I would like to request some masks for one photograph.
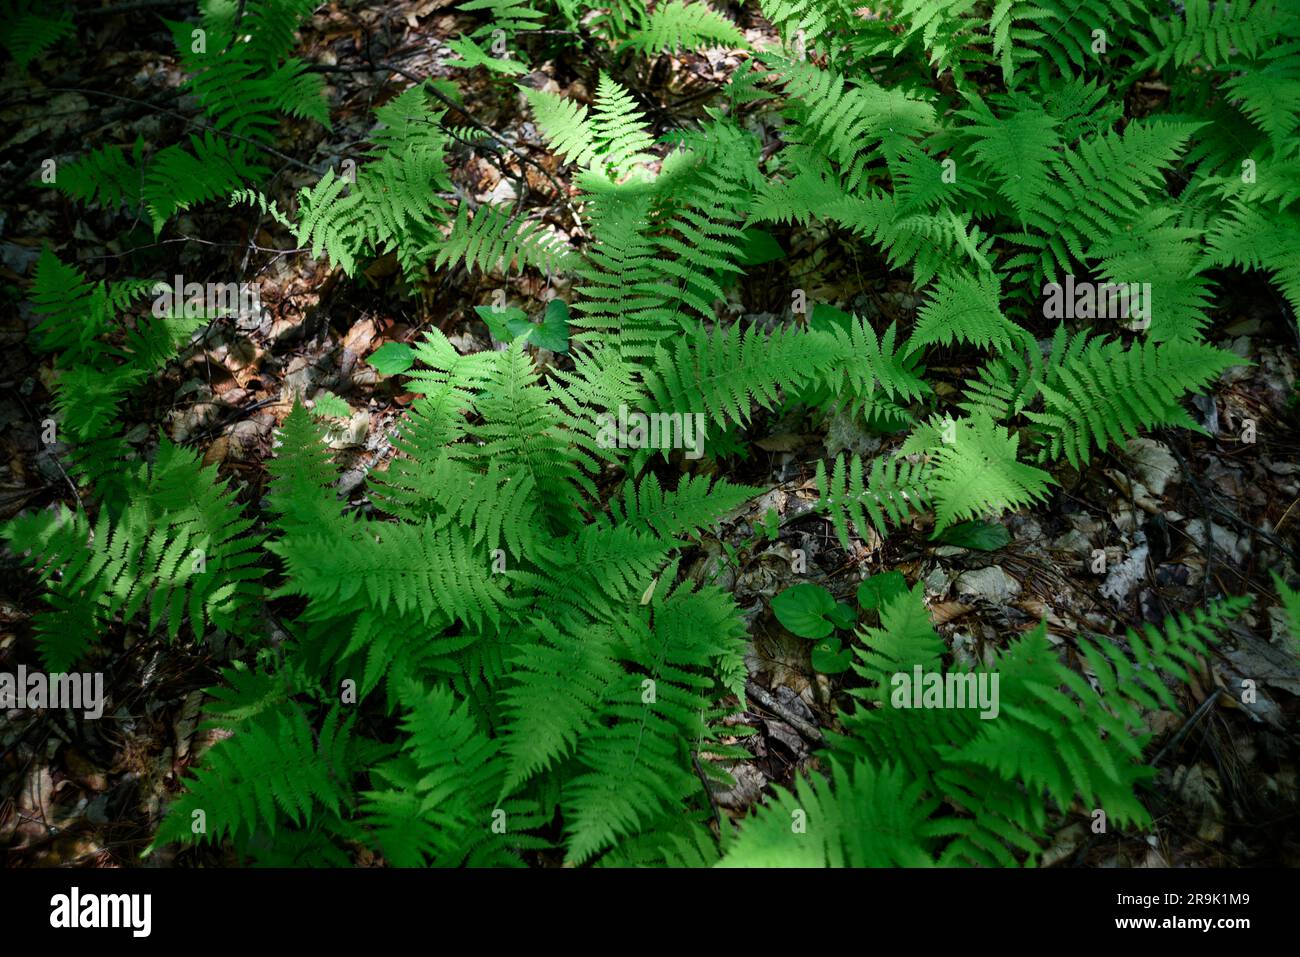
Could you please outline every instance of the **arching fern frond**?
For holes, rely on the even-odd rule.
[[[1039,461],[1064,455],[1071,465],[1087,464],[1093,448],[1105,449],[1112,443],[1122,443],[1145,428],[1174,426],[1200,430],[1179,402],[1186,393],[1203,387],[1226,369],[1244,363],[1233,354],[1202,343],[1182,340],[1159,343],[1149,340],[1126,347],[1120,342],[1097,339],[1061,364],[1049,367],[1040,391],[1044,400],[1043,410],[1024,413],[1046,439]]]
[[[143,152],[144,140],[139,136],[129,152],[125,147],[112,145],[95,150],[56,170],[56,177],[50,185],[62,193],[87,204],[98,203],[104,210],[116,210],[119,206],[137,207],[141,200],[144,170]]]
[[[621,493],[610,500],[611,520],[620,525],[648,528],[666,541],[697,532],[713,524],[762,491],[755,487],[735,485],[720,479],[713,483],[707,476],[682,475],[675,490],[666,493],[652,472],[637,485],[632,479],[625,484]]]
[[[80,656],[110,623],[137,621],[150,633],[166,624],[166,634],[175,640],[187,619],[194,634],[201,638],[210,624],[233,630],[261,596],[260,536],[249,533],[253,522],[240,514],[233,491],[216,482],[215,465],[205,470],[193,453],[163,441],[153,467],[142,467],[135,499],[120,516],[102,507],[96,522],[81,512],[40,512],[19,517],[4,525],[2,535],[48,585],[47,599],[57,620],[67,626],[79,623],[83,627],[54,646],[49,653],[63,665]]]
[[[45,50],[75,31],[73,20],[66,12],[59,12],[54,16],[42,15],[56,11],[33,12],[28,8],[32,5],[26,0],[11,0],[0,7],[5,24],[2,44],[12,57],[20,70],[25,70],[31,62]]]

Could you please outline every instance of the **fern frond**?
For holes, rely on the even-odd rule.
[[[681,412],[702,411],[724,429],[729,422],[744,425],[749,421],[754,403],[770,410],[779,399],[778,389],[799,387],[825,376],[840,352],[834,339],[783,327],[769,334],[754,326],[734,325],[729,330],[719,329],[711,333],[702,328],[693,334],[680,337],[671,352],[660,345],[656,350],[654,364],[646,379],[646,388],[658,410]]]
[[[607,73],[602,73],[598,79],[592,114],[592,124],[594,151],[600,165],[612,179],[620,179],[635,166],[651,159],[649,151],[654,142],[646,121],[629,92],[612,79]]]
[[[1011,282],[1027,281],[1032,288],[1040,287],[1043,277],[1058,277],[1072,271],[1071,264],[1088,259],[1091,246],[1119,234],[1139,217],[1141,209],[1164,184],[1163,173],[1185,148],[1197,125],[1159,121],[1131,122],[1122,134],[1106,133],[1083,141],[1077,148],[1066,151],[1054,165],[1054,180],[1023,217],[1030,229],[1005,237],[1027,249],[1007,264],[1028,269],[1028,279],[1013,278]]]
[[[1241,100],[1241,109],[1261,131],[1267,134],[1275,152],[1281,156],[1284,144],[1300,123],[1300,66],[1295,59],[1300,50],[1300,45],[1293,41],[1288,45],[1287,56],[1271,56],[1266,64],[1242,71],[1224,82],[1223,87],[1230,95]]]
[[[543,823],[525,802],[507,802],[504,807],[495,806],[504,764],[498,760],[501,744],[478,729],[468,708],[446,688],[425,689],[410,682],[401,695],[407,714],[401,726],[407,740],[402,757],[380,767],[375,775],[395,787],[364,793],[363,814],[376,832],[380,845],[396,867],[429,865],[443,867],[520,864],[516,851],[546,846],[545,842],[522,833]]]
[[[603,345],[594,349],[580,347],[569,351],[575,367],[572,371],[550,370],[555,380],[551,390],[555,402],[564,412],[563,423],[573,444],[587,453],[579,463],[588,468],[595,462],[617,461],[626,453],[605,441],[602,425],[621,408],[638,408],[645,404],[645,396],[640,383],[640,368],[611,345]]]
[[[1187,669],[1249,601],[1232,598],[1208,609],[1166,619],[1162,630],[1148,624],[1141,635],[1131,630],[1126,637],[1136,663],[1117,646],[1083,644],[1083,655],[1098,684],[1097,689],[1060,663],[1048,644],[1044,625],[1019,640],[1000,661],[1005,720],[983,722],[975,739],[952,752],[953,759],[981,764],[1008,780],[1020,780],[1033,792],[1045,792],[1059,808],[1070,808],[1077,794],[1087,807],[1104,807],[1110,820],[1142,826],[1150,819],[1134,792],[1135,785],[1153,775],[1140,761],[1147,740],[1139,708],[1173,707],[1174,700],[1160,675],[1163,671],[1187,682]]]
[[[202,22],[209,35],[208,48],[220,51],[230,46],[232,54],[237,50],[252,59],[269,64],[281,61],[293,47],[302,20],[311,14],[317,5],[313,0],[246,0],[243,7],[218,0],[208,0],[200,4]],[[237,26],[243,42],[237,46],[230,45]],[[244,16],[237,20],[240,10]]]
[[[356,221],[362,214],[359,209],[361,204],[360,197],[354,193],[344,194],[347,180],[336,176],[331,168],[314,187],[300,189],[299,198],[298,222],[295,228],[295,240],[300,246],[310,244],[312,256],[319,257],[323,251],[349,275],[355,272],[361,241]]]
[[[886,89],[863,78],[852,85],[833,71],[820,69],[807,62],[770,57],[765,60],[785,83],[787,93],[798,102],[794,114],[801,132],[812,136],[807,145],[815,147],[840,166],[846,189],[852,192],[865,183],[868,163],[875,157],[901,151],[910,140],[930,133],[936,126],[936,113],[932,105],[909,95],[901,89]]]
[[[566,784],[562,801],[569,833],[567,859],[580,864],[626,835],[639,831],[656,816],[680,808],[686,795],[700,786],[684,744],[704,734],[703,712],[713,693],[714,681],[708,676],[720,648],[739,640],[744,631],[732,604],[719,590],[709,587],[691,593],[684,586],[651,604],[652,614],[629,621],[625,653],[637,667],[616,679],[607,689],[596,725],[577,742],[577,758],[584,770]]]
[[[269,200],[260,191],[252,189],[240,189],[232,192],[228,199],[228,206],[247,205],[256,206],[263,215],[268,216],[278,224],[288,229],[293,229],[293,224],[287,215],[280,210],[274,200]]]
[[[516,218],[497,207],[483,206],[476,212],[472,221],[468,217],[466,204],[462,204],[449,236],[439,249],[434,264],[438,268],[461,262],[487,273],[500,271],[508,275],[512,266],[522,273],[525,266],[534,266],[549,274],[567,268],[573,259],[562,238],[539,223]]]
[[[841,349],[841,360],[833,366],[826,381],[832,393],[854,414],[860,414],[869,407],[879,406],[878,394],[882,394],[891,402],[904,403],[918,400],[930,391],[917,366],[918,357],[905,345],[895,345],[897,328],[893,323],[879,338],[866,319],[855,318],[845,326],[835,325],[829,330]]]
[[[248,182],[256,180],[270,171],[252,157],[245,145],[208,132],[202,137],[191,135],[188,148],[179,144],[167,147],[152,157],[146,171],[142,197],[153,221],[154,233],[158,235],[166,221],[178,212],[197,204],[228,195]]]
[[[1018,460],[1020,436],[998,426],[982,413],[958,420],[934,418],[928,427],[917,430],[903,447],[902,454],[925,450],[931,457],[931,470],[927,477],[928,489],[934,504],[937,534],[955,522],[1017,509],[1042,499],[1053,480],[1048,473]]]
[[[962,127],[962,134],[971,138],[970,151],[977,167],[995,180],[999,191],[1023,222],[1047,188],[1052,175],[1052,163],[1061,144],[1057,131],[1058,121],[1038,106],[1024,100],[1013,101],[1014,109],[1005,117],[997,117],[982,100],[973,99],[967,109],[956,114],[970,122]]]
[[[925,797],[920,783],[899,766],[887,765],[878,770],[861,760],[848,765],[831,759],[828,778],[798,778],[793,791],[779,791],[777,800],[764,806],[744,827],[719,866],[726,867],[924,867],[934,865],[933,848],[941,830],[929,819],[938,802]]]
[[[603,71],[598,81],[592,109],[547,92],[524,89],[525,95],[532,107],[537,124],[552,147],[562,158],[615,181],[620,180],[634,169],[652,158],[649,151],[654,142],[647,124],[630,93]]]
[[[76,30],[71,17],[65,13],[52,17],[46,16],[23,9],[28,5],[19,1],[12,4],[6,4],[2,12],[6,23],[2,44],[12,57],[20,70],[25,70],[32,61],[44,51]]]
[[[609,625],[587,622],[581,636],[563,632],[544,618],[534,619],[528,639],[519,647],[514,681],[504,690],[502,709],[506,730],[503,747],[509,758],[509,769],[503,787],[508,793],[535,774],[550,767],[558,758],[571,753],[577,739],[590,728],[610,686],[623,673],[617,659],[618,632]]]
[[[1293,210],[1271,215],[1256,207],[1237,202],[1232,204],[1231,212],[1211,229],[1208,238],[1214,264],[1268,271],[1296,315],[1300,316],[1300,212]]]
[[[1133,67],[1136,73],[1152,69],[1161,69],[1170,64],[1183,67],[1199,60],[1213,68],[1237,55],[1253,58],[1276,34],[1278,27],[1274,4],[1268,1],[1234,0],[1230,3],[1213,3],[1208,0],[1187,0],[1181,8],[1162,12],[1164,16],[1150,18],[1147,32],[1136,32],[1135,39],[1147,56]]]
[[[648,528],[666,541],[694,533],[710,526],[760,492],[759,488],[732,484],[720,479],[713,483],[707,476],[682,475],[675,490],[665,493],[655,475],[649,474],[637,485],[632,479],[625,483],[621,495],[610,500],[611,519],[617,524],[635,527]]]
[[[310,244],[313,257],[324,253],[350,275],[355,272],[362,253],[378,255],[393,251],[408,278],[418,274],[443,240],[438,228],[446,221],[447,203],[439,194],[452,188],[444,156],[447,138],[438,125],[439,115],[429,111],[423,86],[413,86],[375,111],[380,125],[371,135],[373,147],[368,153],[369,160],[357,169],[355,184],[331,169],[312,187],[301,188],[295,237],[300,246]]]
[[[53,188],[84,203],[97,203],[105,210],[116,210],[120,205],[135,206],[140,202],[143,177],[143,137],[138,137],[129,153],[125,147],[110,145],[91,152],[56,172]]]
[[[760,7],[765,18],[778,30],[787,50],[798,53],[800,43],[805,53],[811,52],[814,45],[824,38],[830,41],[831,48],[837,48],[843,37],[839,31],[844,30],[847,17],[853,8],[851,4],[840,0],[760,0]]]
[[[836,457],[828,476],[824,462],[818,462],[815,480],[819,496],[818,508],[829,514],[838,539],[846,550],[850,548],[850,524],[860,532],[871,526],[883,537],[890,523],[901,524],[926,507],[930,500],[927,465],[881,456],[874,458],[864,479],[862,459],[853,454],[846,460],[842,457]]]
[[[281,114],[316,120],[329,129],[328,104],[324,97],[324,77],[311,71],[304,61],[288,58],[300,23],[314,8],[313,0],[250,0],[236,8],[227,3],[201,4],[203,43],[195,43],[192,23],[167,21],[182,64],[188,75],[186,84],[218,128],[257,142],[270,144]]]
[[[523,584],[534,589],[552,605],[552,615],[563,619],[575,615],[604,621],[620,620],[626,604],[640,601],[650,584],[661,575],[675,543],[665,541],[656,535],[628,527],[599,524],[585,526],[575,534],[551,541],[547,547],[537,549],[532,556],[537,568],[536,572],[518,572],[515,577]]]
[[[891,266],[898,269],[911,264],[915,286],[924,286],[937,276],[953,268],[955,258],[978,273],[992,272],[989,254],[993,239],[983,234],[971,213],[960,214],[945,206],[932,213],[904,212],[896,195],[881,193],[863,197],[845,196],[822,211],[827,218],[840,223],[884,249]]]
[[[516,340],[506,351],[493,354],[494,365],[474,406],[482,419],[468,430],[474,443],[458,446],[455,456],[474,463],[485,472],[491,462],[500,462],[515,481],[527,481],[537,500],[539,510],[556,528],[570,530],[581,524],[579,510],[583,492],[594,496],[595,486],[589,475],[596,467],[583,450],[573,446],[564,427],[565,415],[549,400],[550,392],[538,383],[538,372],[524,352],[523,340]]]
[[[1023,352],[1016,350],[1009,350],[991,359],[980,368],[975,378],[966,380],[963,397],[957,406],[969,414],[982,411],[995,421],[1005,421],[1022,412],[1038,395],[1045,372],[1044,360],[1036,342]],[[1058,329],[1064,337],[1064,326]]]
[[[526,0],[471,0],[458,8],[462,11],[467,12],[485,11],[488,19],[486,23],[475,31],[475,36],[486,36],[499,29],[505,31],[508,36],[512,36],[518,31],[537,28],[538,22],[544,20],[546,15],[543,11],[536,9]]]
[[[1125,348],[1121,342],[1095,339],[1084,351],[1049,369],[1040,391],[1044,399],[1043,411],[1025,413],[1047,440],[1039,460],[1062,455],[1073,465],[1088,464],[1093,446],[1103,450],[1113,443],[1122,443],[1145,428],[1172,426],[1200,429],[1178,403],[1187,392],[1200,389],[1226,369],[1244,363],[1233,354],[1202,343],[1180,340],[1159,343],[1149,340]]]
[[[494,553],[502,545],[516,558],[528,553],[537,542],[536,528],[544,521],[536,487],[530,476],[521,474],[499,460],[489,461],[485,474],[445,453],[430,461],[415,457],[396,460],[389,469],[374,479],[375,498],[388,512],[410,522],[432,518],[437,529],[452,523],[472,531],[472,543]]]
[[[1202,328],[1209,320],[1207,313],[1213,300],[1213,283],[1204,275],[1209,266],[1199,241],[1202,234],[1199,230],[1178,227],[1169,222],[1171,211],[1157,207],[1143,215],[1133,229],[1093,246],[1091,253],[1099,259],[1098,271],[1102,278],[1117,288],[1134,288],[1120,285],[1141,276],[1149,286],[1142,289],[1147,315],[1142,316],[1145,334],[1154,341],[1200,338]]]
[[[329,712],[317,734],[299,708],[264,713],[243,724],[235,735],[210,749],[184,794],[170,807],[155,837],[155,844],[247,836],[262,826],[273,834],[286,820],[298,826],[309,825],[317,815],[340,813],[351,799],[349,742],[355,717],[342,718],[342,709],[337,706]],[[200,811],[206,831],[193,830]]]
[[[591,165],[597,151],[596,130],[591,120],[589,108],[574,100],[564,98],[549,92],[523,87],[521,89],[533,112],[534,120],[553,151],[565,161],[583,167]]]
[[[503,610],[512,603],[505,590],[504,576],[492,575],[491,556],[472,546],[465,531],[453,528],[436,531],[429,521],[423,526],[383,523],[360,523],[348,533],[328,531],[296,535],[269,544],[267,548],[282,557],[288,581],[275,594],[300,595],[312,602],[314,613],[325,618],[371,609],[385,613],[389,608],[411,616],[431,627],[444,627],[457,619],[476,625],[499,621]]]
[[[152,469],[142,469],[139,497],[117,518],[103,508],[93,526],[84,514],[61,510],[21,516],[4,526],[3,536],[48,585],[47,599],[59,617],[94,627],[87,639],[112,621],[132,622],[140,615],[149,633],[166,623],[167,636],[176,639],[187,616],[195,636],[202,636],[209,624],[234,630],[250,606],[260,598],[259,537],[248,532],[252,525],[234,505],[234,492],[216,483],[215,466],[204,470],[194,454],[164,441]],[[60,657],[85,651],[86,640],[63,643],[56,652]]]
[[[641,25],[621,44],[620,49],[631,49],[643,54],[654,55],[666,52],[675,53],[684,48],[692,50],[722,46],[737,49],[749,48],[745,37],[733,23],[710,8],[706,3],[681,0],[668,0],[658,4]]]
[[[1300,658],[1300,591],[1290,588],[1277,572],[1272,572],[1272,578],[1280,600],[1290,642],[1290,650]]]
[[[491,376],[496,360],[490,353],[461,355],[442,332],[436,329],[428,332],[416,345],[413,351],[414,366],[408,374],[407,387],[422,396],[413,406],[412,415],[402,432],[399,448],[414,458],[434,458],[440,449],[466,433],[465,416],[474,410],[477,393]]]
[[[334,492],[337,472],[324,441],[324,433],[300,401],[296,400],[290,413],[281,424],[277,452],[266,464],[271,482],[266,504],[269,510],[277,516],[282,531],[288,535],[314,531],[323,526],[336,526],[340,524],[342,506]]]
[[[87,356],[106,351],[106,346],[96,341],[110,330],[115,316],[152,287],[152,283],[132,281],[111,284],[91,281],[76,267],[62,262],[47,245],[36,262],[31,291],[33,309],[40,317],[34,330],[41,350]]]
[[[574,303],[579,341],[588,342],[604,339],[629,358],[642,358],[653,355],[657,344],[678,332],[683,318],[668,300],[672,289],[658,271],[659,254],[651,234],[651,196],[643,195],[605,206],[595,229],[595,241],[586,258],[575,270],[583,283],[577,287],[578,297]]]
[[[917,325],[907,347],[909,351],[934,343],[948,345],[955,341],[965,342],[1002,351],[1027,334],[1003,315],[1000,303],[1000,282],[993,272],[973,273],[961,269],[942,272],[927,302],[919,309]]]

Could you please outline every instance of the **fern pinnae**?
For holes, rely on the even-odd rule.
[[[1172,425],[1194,429],[1199,428],[1177,401],[1187,392],[1199,388],[1226,369],[1243,363],[1230,353],[1201,343],[1181,340],[1159,343],[1150,340],[1125,348],[1121,342],[1093,339],[1084,351],[1051,368],[1039,390],[1044,398],[1043,410],[1024,413],[1046,439],[1042,457],[1063,455],[1071,465],[1087,464],[1093,447],[1104,449],[1114,442],[1124,442],[1142,429]]]
[[[874,457],[866,473],[860,456],[852,455],[847,457],[837,457],[828,473],[824,462],[818,461],[815,480],[819,496],[818,507],[828,513],[838,540],[847,550],[850,546],[850,521],[860,534],[871,527],[880,535],[886,535],[889,524],[901,524],[926,507],[931,499],[927,486],[929,467],[923,463],[882,456]]]
[[[647,380],[647,388],[658,409],[686,412],[698,404],[719,425],[748,423],[754,403],[771,409],[781,388],[803,385],[825,375],[838,355],[834,340],[784,327],[769,335],[752,326],[743,329],[737,324],[711,333],[701,326],[691,335],[681,337],[671,353],[661,347],[657,348],[654,368]]]
[[[501,271],[508,275],[512,268],[522,271],[525,266],[534,266],[549,274],[564,270],[573,259],[562,238],[536,222],[516,218],[497,207],[481,206],[471,221],[468,217],[466,204],[462,204],[447,240],[440,246],[433,265],[439,268],[462,261],[467,265],[489,273]]]
[[[743,34],[728,20],[700,1],[667,0],[656,5],[639,28],[621,44],[621,49],[630,49],[649,54],[673,53],[684,47],[695,49],[720,46],[743,49],[748,47]]]

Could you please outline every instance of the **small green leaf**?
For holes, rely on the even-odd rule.
[[[864,610],[878,609],[907,591],[906,580],[900,571],[891,571],[871,576],[861,583],[857,591],[857,601]]]
[[[559,353],[567,352],[569,346],[568,325],[569,314],[566,302],[553,298],[548,304],[541,325],[533,323],[522,309],[514,306],[497,312],[490,306],[476,306],[475,310],[487,325],[493,338],[500,342],[508,343],[523,335],[528,335],[527,344]]]
[[[841,647],[841,641],[835,637],[829,637],[814,646],[811,653],[811,663],[814,669],[824,674],[838,674],[850,668],[852,653],[850,649]]]
[[[820,586],[812,584],[798,584],[781,592],[772,600],[772,609],[783,626],[796,635],[811,639],[823,638],[831,634],[835,626],[829,616],[835,611],[836,603],[830,592]]]
[[[843,602],[837,602],[833,610],[828,615],[829,618],[836,627],[842,629],[851,629],[856,620],[857,614],[854,608],[848,604]]]
[[[392,375],[404,373],[410,369],[414,363],[414,355],[411,346],[396,342],[387,342],[368,357],[367,362],[379,372],[384,375]]]
[[[462,37],[447,41],[448,48],[459,55],[463,59],[448,61],[449,63],[466,68],[476,66],[483,66],[493,71],[508,74],[519,74],[528,72],[527,66],[518,61],[492,57],[469,38]]]
[[[437,91],[453,103],[457,109],[463,109],[463,103],[458,85],[450,79],[426,79],[423,85],[427,88]]]
[[[569,336],[568,332],[569,314],[567,305],[563,300],[556,298],[549,301],[541,324],[533,329],[530,339],[531,344],[558,353],[568,352],[569,344]]]
[[[322,390],[317,392],[313,398],[313,414],[320,416],[346,418],[352,416],[352,411],[347,402],[332,392]]]
[[[808,327],[814,331],[830,332],[835,326],[847,331],[851,329],[853,321],[852,316],[846,312],[835,307],[818,303],[813,306]]]
[[[512,342],[521,335],[531,334],[534,327],[523,310],[517,307],[511,307],[498,311],[491,306],[476,306],[475,310],[481,319],[486,323],[493,338],[499,342],[508,343]]]
[[[739,261],[741,265],[754,266],[786,258],[787,253],[770,233],[757,228],[751,228],[744,231],[740,249]]]
[[[951,545],[981,551],[994,551],[1006,545],[1011,539],[1010,533],[1003,525],[979,520],[958,523],[946,529],[938,536],[938,541]]]

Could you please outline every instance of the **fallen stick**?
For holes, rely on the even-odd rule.
[[[770,711],[797,730],[805,739],[815,744],[824,744],[824,737],[817,727],[781,703],[765,689],[750,678],[746,683],[747,695],[761,706]]]

